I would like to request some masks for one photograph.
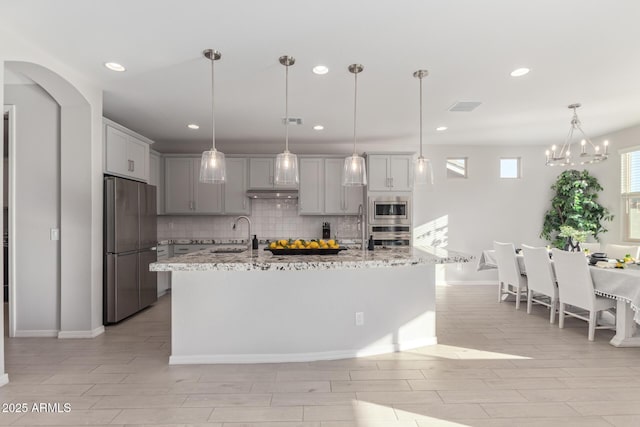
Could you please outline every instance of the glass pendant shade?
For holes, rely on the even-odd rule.
[[[345,158],[343,173],[343,186],[363,186],[367,185],[366,163],[364,158],[355,153],[351,156]]]
[[[298,162],[297,155],[296,155],[286,150],[284,152],[277,155],[275,166],[275,174],[274,181],[276,185],[297,185],[299,181],[298,166]]]
[[[204,151],[202,155],[199,181],[203,183],[219,184],[225,182],[226,178],[225,156],[224,153],[220,152],[213,148],[212,150]]]
[[[430,160],[423,157],[424,156],[419,156],[416,161],[414,172],[414,183],[417,185],[433,185],[433,172],[432,165]]]

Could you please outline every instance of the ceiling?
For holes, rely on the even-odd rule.
[[[365,66],[358,78],[358,139],[364,149],[418,149],[419,85],[411,73],[423,67],[431,72],[424,82],[425,144],[547,144],[561,141],[568,130],[571,115],[565,106],[576,101],[584,105],[579,111],[586,133],[595,136],[640,123],[640,56],[638,52],[640,4],[637,0],[543,0],[529,1],[497,0],[376,0],[324,1],[278,0],[121,0],[99,1],[0,0],[0,25],[45,49],[104,88],[104,115],[156,141],[153,148],[163,152],[199,152],[211,144],[210,62],[202,57],[202,49],[214,48],[222,52],[222,59],[216,63],[216,137],[218,148],[227,153],[282,151],[284,143],[284,68],[277,59],[286,53],[297,58],[290,70],[290,115],[303,118],[303,125],[290,128],[290,151],[301,153],[349,152],[352,148],[354,80],[346,66],[357,62]],[[457,101],[482,101],[474,112],[448,112],[448,108]],[[115,60],[128,68],[123,74],[107,70],[102,63]],[[508,74],[517,67],[530,67],[530,74],[516,79]],[[320,77],[310,71],[318,63],[330,67],[329,73]],[[197,132],[186,128],[188,122],[201,125]],[[315,124],[324,124],[324,131],[313,131]],[[434,131],[437,126],[449,126],[446,132]]]

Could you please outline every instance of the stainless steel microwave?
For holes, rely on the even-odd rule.
[[[369,223],[373,225],[380,224],[411,224],[411,199],[407,196],[377,196],[369,198]]]

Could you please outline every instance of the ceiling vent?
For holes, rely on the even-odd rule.
[[[449,107],[448,111],[455,112],[470,112],[477,108],[481,103],[482,102],[474,101],[460,101],[455,103],[450,107]]]
[[[289,117],[288,120],[289,125],[302,125],[303,121],[302,122],[302,118]],[[286,118],[282,118],[281,120],[283,125],[285,125],[287,120]]]

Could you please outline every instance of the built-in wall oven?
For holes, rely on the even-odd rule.
[[[368,213],[369,219],[369,230],[375,245],[384,247],[399,246],[411,246],[412,221],[411,216],[411,196],[370,196]]]

